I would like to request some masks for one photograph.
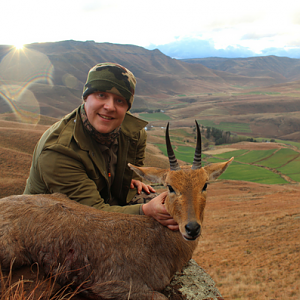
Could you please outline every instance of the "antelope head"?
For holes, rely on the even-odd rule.
[[[194,240],[200,236],[201,232],[201,225],[203,221],[204,214],[204,210],[206,203],[206,191],[208,183],[221,175],[232,161],[233,157],[227,162],[216,163],[203,167],[201,161],[201,135],[198,123],[196,121],[197,135],[197,140],[194,158],[192,166],[180,167],[178,163],[171,145],[169,135],[169,123],[166,129],[166,143],[170,166],[170,169],[163,169],[151,167],[137,167],[129,164],[130,168],[143,178],[153,183],[161,183],[168,188],[168,194],[165,200],[165,205],[168,212],[179,225],[179,229],[183,237],[187,240]]]

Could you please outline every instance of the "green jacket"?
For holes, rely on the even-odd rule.
[[[37,144],[34,151],[29,177],[25,189],[24,194],[37,194],[62,193],[67,195],[71,199],[83,204],[103,210],[120,212],[134,214],[139,214],[140,205],[126,205],[136,194],[136,189],[130,189],[131,178],[140,179],[129,168],[127,164],[130,163],[142,167],[145,156],[146,140],[146,132],[144,128],[148,123],[127,113],[121,127],[119,142],[118,155],[114,181],[111,188],[111,193],[114,198],[118,200],[120,206],[111,206],[107,204],[109,192],[108,189],[108,176],[104,159],[95,142],[90,136],[84,132],[83,124],[81,120],[79,107],[60,121],[51,126],[43,135]]]

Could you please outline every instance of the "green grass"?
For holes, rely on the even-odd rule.
[[[268,150],[254,150],[250,151],[244,155],[238,157],[234,160],[246,163],[253,163],[266,158],[273,154],[275,151],[275,149],[272,149]]]
[[[223,174],[218,178],[220,179],[235,180],[240,180],[254,182],[264,184],[286,184],[287,182],[277,174],[263,168],[245,164],[241,164],[233,161]]]
[[[280,168],[278,168],[278,171],[282,172],[284,174],[288,175],[289,177],[293,176],[293,177],[295,176],[300,178],[300,171],[299,173],[300,167],[300,157],[297,157],[297,158],[286,165]]]
[[[158,113],[152,113],[144,114],[146,113],[139,114],[139,117],[149,122],[152,121],[163,120],[161,121],[170,120],[172,119],[167,115],[161,112],[156,112]]]
[[[216,126],[218,125],[214,123],[216,122],[209,120],[197,120],[198,124],[200,124],[207,127],[213,127],[217,128]]]
[[[171,129],[170,132],[170,138],[171,140],[175,139],[174,140],[178,139],[182,140],[187,138],[190,137],[195,137],[196,135],[196,133],[189,133],[184,129]]]
[[[219,154],[213,156],[226,160],[232,158],[230,157],[234,157],[236,158],[240,156],[249,151],[250,150],[246,150],[242,149],[243,150],[238,150],[226,152]]]
[[[297,182],[300,182],[300,173],[296,173],[298,174],[289,174],[288,176],[293,180]]]
[[[174,152],[177,159],[187,162],[191,164],[193,163],[194,156],[195,152],[195,148],[183,146],[179,146],[175,147],[172,148],[174,148]]]
[[[228,122],[221,122],[218,124],[217,125],[214,121],[208,120],[199,120],[198,123],[203,125],[204,126],[208,127],[212,127],[225,131],[236,132],[251,133],[251,128],[250,130],[249,124],[244,123]]]
[[[181,160],[186,162],[190,164],[192,164],[194,159],[195,149],[196,148],[185,146],[173,146],[173,148],[175,155],[178,160]],[[167,156],[167,152],[165,144],[155,144],[163,153],[166,157]],[[207,156],[203,155],[202,156],[203,159]]]
[[[285,148],[281,149],[268,159],[260,161],[259,164],[264,166],[277,169],[278,168],[279,168],[291,160],[299,155],[299,153],[294,151],[290,149],[283,149]]]

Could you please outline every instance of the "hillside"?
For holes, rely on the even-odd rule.
[[[167,117],[174,127],[193,126],[195,118],[204,126],[220,127],[224,130],[253,137],[265,136],[263,137],[300,140],[300,77],[299,60],[271,56],[240,59],[221,59],[217,58],[188,60],[186,61],[173,59],[156,50],[149,51],[139,46],[104,43],[69,41],[34,44],[26,45],[25,49],[18,51],[7,46],[0,46],[0,113],[14,111],[19,119],[25,122],[35,124],[39,122],[39,115],[59,118],[68,113],[80,104],[82,91],[88,70],[97,63],[103,61],[117,62],[129,68],[136,76],[138,82],[132,112],[148,112],[154,110],[163,110],[164,117],[151,118],[151,126],[165,126]]]
[[[263,77],[267,76],[275,79],[282,83],[283,82],[295,81],[300,80],[300,60],[286,57],[267,56],[265,57],[235,58],[219,58],[215,57],[207,58],[183,59],[184,62],[200,64],[210,69],[215,70],[223,71],[244,76],[255,77]]]
[[[280,171],[287,170],[289,176],[293,177],[293,171],[298,168],[300,154],[296,148],[285,150],[292,146],[278,143],[240,143],[224,147],[219,146],[212,150],[205,151],[203,158],[205,163],[218,159],[224,161],[230,156],[236,156],[235,160],[225,173],[235,180],[220,180],[209,184],[208,191],[208,199],[203,228],[202,236],[193,258],[211,275],[225,300],[242,299],[286,299],[297,300],[299,295],[299,285],[298,254],[300,249],[299,236],[299,228],[300,206],[299,198],[300,190],[299,184],[265,184],[254,182],[236,181],[245,178],[245,165],[254,168],[246,176],[263,173],[264,179],[272,178],[276,181],[280,176],[274,177],[261,171],[253,172],[255,166],[250,164],[260,161],[260,165],[275,167],[280,162],[285,165]],[[5,196],[22,193],[29,171],[32,154],[35,144],[41,135],[54,119],[42,117],[40,121],[43,125],[34,125],[17,122],[13,120],[14,116],[10,114],[2,114],[0,120],[0,198]],[[194,147],[192,128],[170,129],[170,135],[177,157],[193,159]],[[154,128],[149,134],[146,156],[146,166],[168,167],[168,160],[154,144],[159,143],[164,144],[164,129]],[[286,151],[284,161],[279,151]],[[286,162],[290,162],[289,168]]]
[[[214,72],[201,65],[189,65],[164,55],[158,50],[150,51],[138,46],[124,45],[118,45],[106,43],[64,41],[55,43],[30,44],[22,51],[9,50],[9,48],[4,46],[0,47],[0,77],[5,85],[19,85],[24,86],[29,82],[31,90],[42,107],[41,114],[53,116],[61,116],[78,105],[88,70],[97,63],[105,61],[117,62],[129,68],[136,76],[138,81],[135,106],[139,107],[143,106],[148,107],[145,97],[149,96],[163,98],[167,96],[185,93],[188,91],[197,93],[211,91],[219,91],[223,88],[228,90],[228,85],[221,77],[214,74]],[[33,80],[40,74],[44,74],[39,81]],[[69,101],[63,107],[60,103],[65,100]],[[160,106],[157,100],[152,106]],[[21,77],[20,69],[26,74]],[[32,63],[36,65],[29,69]],[[20,67],[24,64],[28,68]],[[1,106],[0,112],[4,112]]]

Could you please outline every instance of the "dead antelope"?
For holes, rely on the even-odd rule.
[[[2,269],[9,269],[13,259],[15,268],[36,263],[47,273],[55,274],[59,272],[58,281],[61,285],[70,284],[77,287],[84,282],[82,286],[85,296],[94,299],[167,299],[164,295],[158,292],[164,289],[169,283],[173,275],[178,271],[189,261],[197,244],[197,239],[200,234],[206,200],[206,190],[208,181],[213,180],[223,173],[232,160],[222,163],[217,163],[201,168],[201,138],[198,123],[197,125],[197,143],[194,160],[192,167],[180,168],[170,144],[168,126],[166,133],[166,141],[170,163],[170,169],[166,170],[154,168],[130,167],[141,176],[150,181],[161,182],[168,187],[169,191],[165,201],[166,208],[180,226],[180,232],[174,232],[163,226],[150,217],[106,212],[79,204],[60,194],[44,195],[24,195],[7,197],[0,200],[0,261]],[[62,265],[64,271],[59,273]]]

